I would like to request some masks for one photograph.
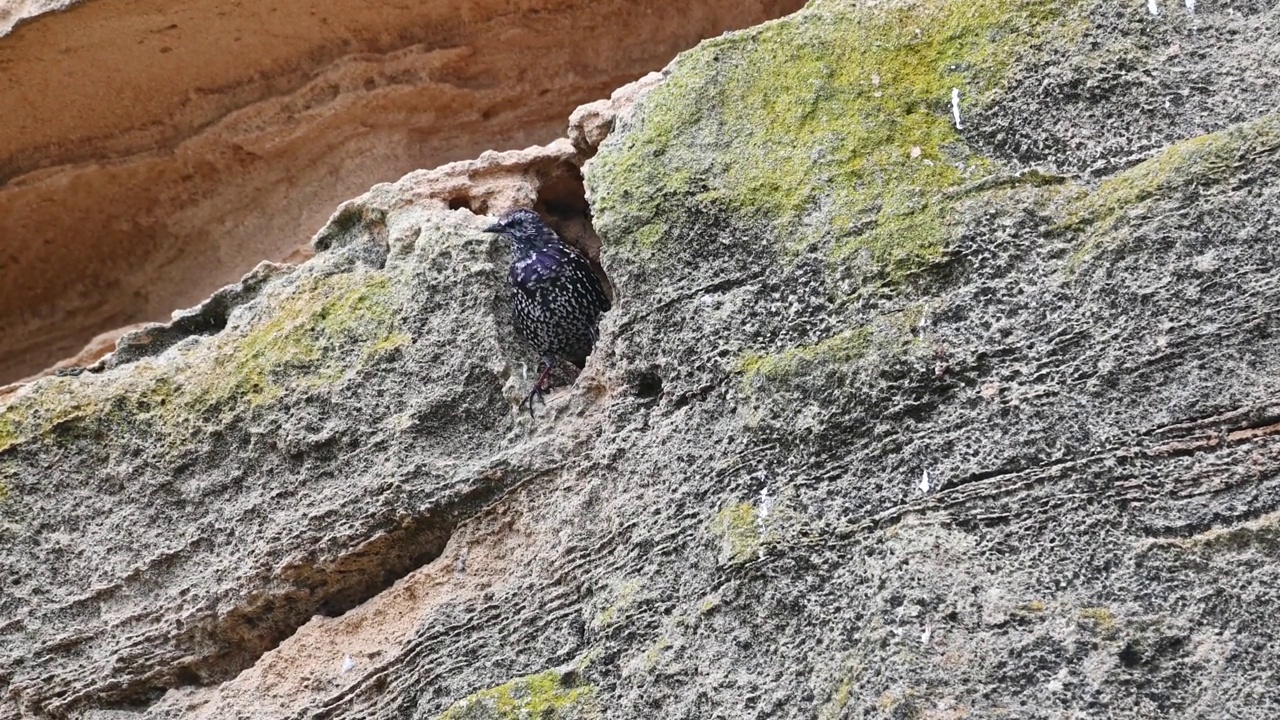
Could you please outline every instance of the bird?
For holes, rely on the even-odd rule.
[[[511,309],[514,328],[524,342],[540,359],[538,377],[521,407],[527,404],[532,418],[534,398],[544,402],[543,393],[549,389],[548,377],[562,359],[582,369],[598,337],[599,316],[611,309],[611,303],[585,254],[562,240],[533,210],[516,207],[503,213],[483,231],[507,238],[511,250],[508,277],[511,293]]]

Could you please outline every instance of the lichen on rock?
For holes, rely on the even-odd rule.
[[[1123,247],[1125,225],[1136,219],[1159,215],[1161,209],[1170,209],[1180,204],[1197,202],[1206,190],[1222,183],[1248,184],[1260,172],[1273,165],[1280,154],[1280,114],[1268,114],[1215,132],[1197,136],[1166,147],[1142,162],[1102,181],[1095,189],[1083,194],[1069,206],[1063,227],[1081,233],[1084,239],[1073,258],[1077,263],[1104,248]]]
[[[140,428],[150,426],[160,435],[191,431],[197,426],[224,424],[228,416],[243,416],[245,412],[280,398],[285,392],[304,392],[333,384],[347,374],[408,343],[410,338],[400,327],[388,276],[366,268],[329,275],[301,275],[298,282],[278,286],[256,306],[256,320],[203,340],[184,343],[162,358],[138,361],[123,380],[93,373],[42,380],[0,409],[0,451],[25,439],[44,439],[55,433],[96,425],[104,430],[121,421]]]
[[[74,375],[44,378],[23,389],[0,408],[0,480],[8,495],[0,505],[0,538],[17,554],[38,552],[67,525],[98,550],[71,562],[31,568],[27,585],[0,600],[7,609],[50,586],[73,588],[28,616],[19,631],[37,634],[57,617],[110,626],[123,622],[154,644],[152,659],[132,666],[97,702],[146,696],[191,677],[224,680],[318,612],[347,606],[380,589],[385,573],[402,573],[438,553],[452,521],[437,509],[467,496],[474,478],[431,473],[430,503],[386,484],[389,474],[355,462],[335,476],[333,468],[313,474],[318,456],[338,462],[366,443],[404,442],[447,414],[450,429],[462,434],[459,448],[477,443],[508,407],[499,393],[500,371],[465,353],[443,358],[416,340],[448,332],[487,351],[491,359],[503,356],[493,336],[492,297],[422,271],[450,258],[449,275],[489,276],[493,269],[469,212],[429,213],[407,207],[384,223],[356,222],[346,243],[289,272],[277,274],[205,332],[183,333],[198,326],[181,314],[170,329],[151,328],[121,340],[129,358]],[[168,597],[181,622],[165,621],[163,613],[105,617],[76,597],[86,577],[107,574],[97,593],[109,604],[132,579],[165,578],[174,552],[186,563],[208,563],[219,579],[186,600]],[[272,546],[264,537],[306,528],[332,539],[291,549],[260,565],[222,556],[216,543],[175,551],[175,538],[211,522],[230,528],[243,512],[273,518],[236,531],[250,546]],[[72,662],[47,707],[75,707],[78,666]],[[366,519],[336,528],[326,518],[336,494]],[[400,377],[427,378],[442,384],[432,396],[411,403]],[[43,649],[46,659],[110,639],[97,633]],[[287,509],[257,510],[283,493],[295,497]],[[223,498],[192,514],[192,497]],[[265,580],[252,591],[242,590],[246,577],[257,575]],[[262,493],[239,493],[243,482],[262,483]],[[150,337],[165,338],[152,356],[144,351]],[[257,468],[247,480],[245,462]],[[362,414],[358,422],[341,408]],[[181,587],[166,590],[188,598]]]
[[[630,131],[619,136],[594,165],[594,177],[608,177],[620,187],[605,185],[595,194],[596,212],[610,219],[624,207],[635,216],[615,218],[633,229],[619,241],[672,248],[678,224],[667,219],[687,201],[723,206],[738,219],[765,221],[777,231],[773,242],[792,254],[823,244],[836,260],[869,251],[878,270],[896,278],[941,257],[949,240],[944,218],[952,204],[944,191],[989,175],[999,164],[967,147],[948,109],[952,89],[959,90],[965,112],[989,101],[1012,63],[1034,37],[1069,32],[1072,2],[1036,3],[994,0],[966,4],[930,1],[858,5],[842,2],[816,2],[799,14],[706,43],[682,55],[667,72],[667,80],[643,102]]]
[[[577,676],[571,672],[567,673],[555,670],[549,670],[538,674],[518,678],[498,686],[481,691],[460,700],[439,716],[439,720],[517,720],[523,718],[537,718],[541,720],[588,720],[605,717],[595,700],[594,687],[565,682]]]
[[[812,329],[785,343],[748,345],[730,364],[748,373],[824,363],[841,367],[861,355],[872,324],[847,312],[880,286],[901,287],[947,261],[964,231],[955,221],[961,207],[987,202],[1013,168],[969,144],[951,114],[952,89],[959,93],[961,118],[997,102],[1018,60],[1051,43],[1068,44],[1087,22],[1078,2],[1029,3],[994,0],[967,4],[931,1],[875,4],[819,2],[790,17],[706,43],[680,56],[667,71],[666,81],[638,103],[638,110],[586,168],[598,225],[609,229],[614,256],[680,272],[682,265],[711,262],[712,248],[687,241],[711,223],[722,227],[727,250],[738,256],[723,263],[727,269],[742,265],[745,258],[779,276],[794,276],[798,265],[805,273],[788,281],[817,297],[794,299]],[[876,322],[882,325],[921,301],[906,288]],[[1025,174],[1010,182],[1035,186],[1040,176]]]
[[[754,505],[748,502],[739,502],[723,509],[715,515],[711,524],[712,532],[720,538],[722,545],[720,557],[725,564],[741,563],[756,559],[763,553],[763,543],[764,533],[761,527],[762,519]]]

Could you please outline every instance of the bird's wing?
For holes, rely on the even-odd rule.
[[[512,280],[518,285],[523,285],[531,287],[549,285],[559,277],[563,275],[564,271],[554,259],[534,256],[523,262],[512,267]]]

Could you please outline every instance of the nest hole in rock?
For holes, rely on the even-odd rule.
[[[615,289],[600,261],[602,241],[593,226],[590,206],[586,199],[584,178],[578,165],[566,161],[557,164],[548,170],[540,179],[534,208],[563,239],[583,251],[587,256],[611,303],[616,301]]]
[[[662,377],[652,370],[648,370],[637,373],[630,378],[630,385],[635,396],[641,399],[656,399],[662,395],[664,385]]]
[[[475,198],[466,195],[452,197],[448,201],[448,208],[451,210],[457,210],[464,209],[476,215],[484,215],[488,213],[487,204],[482,201],[478,202]]]

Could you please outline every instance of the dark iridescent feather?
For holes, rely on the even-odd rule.
[[[512,294],[512,315],[514,327],[521,337],[542,360],[543,368],[533,394],[540,396],[547,373],[562,358],[582,368],[596,341],[599,316],[610,309],[610,303],[586,256],[579,250],[567,244],[531,210],[515,209],[505,213],[485,231],[499,233],[511,240],[511,262],[509,277]]]

